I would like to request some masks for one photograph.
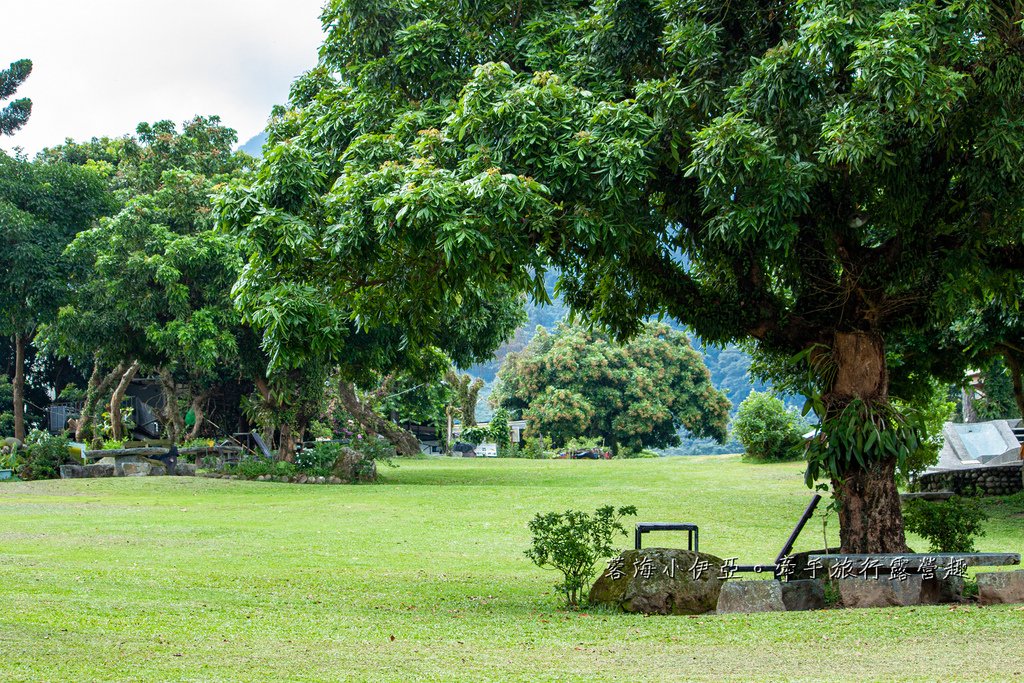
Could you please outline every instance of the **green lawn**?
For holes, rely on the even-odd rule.
[[[531,565],[522,554],[528,542],[526,523],[537,511],[635,504],[643,521],[694,521],[701,526],[701,550],[750,562],[773,559],[809,498],[799,465],[750,465],[729,457],[614,461],[420,460],[383,470],[384,484],[360,486],[314,486],[183,478],[79,480],[0,484],[0,680],[9,681],[545,680],[1018,679],[1024,676],[1024,607],[941,607],[688,617],[648,617],[601,612],[561,612],[551,589],[556,577]],[[1020,552],[1024,546],[1024,495],[990,502],[991,519],[978,549]],[[809,525],[797,550],[822,546],[821,524]]]

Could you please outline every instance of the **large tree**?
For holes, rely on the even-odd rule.
[[[136,136],[81,144],[70,141],[41,155],[45,159],[64,159],[106,171],[110,185],[125,204],[117,214],[75,237],[66,256],[79,266],[69,283],[72,296],[42,337],[61,353],[93,367],[84,408],[77,429],[79,439],[100,436],[91,426],[109,404],[113,439],[122,438],[120,404],[130,381],[139,371],[157,373],[164,393],[162,422],[172,441],[184,437],[181,401],[190,406],[201,429],[204,404],[213,386],[227,375],[239,375],[238,336],[246,334],[229,294],[240,268],[240,258],[233,241],[214,227],[209,196],[217,186],[252,160],[231,150],[235,131],[221,125],[217,117],[198,117],[184,123],[180,132],[170,121],[139,125]]]
[[[0,135],[11,135],[26,124],[31,113],[32,103],[29,98],[20,98],[10,102],[0,110]],[[7,69],[0,69],[0,102],[10,99],[15,93],[18,88],[30,75],[32,68],[31,60],[24,59],[13,62]]]
[[[826,424],[865,438],[822,440],[810,473],[830,478],[839,502],[842,548],[849,552],[895,552],[907,549],[893,469],[916,444],[889,402],[890,374],[885,347],[926,322],[962,275],[989,275],[1024,264],[1020,242],[1024,179],[1024,41],[1019,0],[949,2],[786,0],[540,2],[493,0],[478,3],[334,0],[325,11],[321,65],[294,84],[289,105],[274,117],[258,184],[230,200],[252,233],[265,243],[258,268],[287,276],[293,290],[314,286],[318,299],[345,303],[346,318],[364,324],[399,318],[419,334],[436,325],[436,315],[468,291],[473,297],[499,286],[524,288],[543,298],[543,269],[557,264],[566,301],[623,335],[635,333],[650,314],[669,313],[711,342],[753,338],[763,349],[804,359],[813,376],[806,387]]]
[[[624,344],[578,326],[560,325],[552,335],[541,329],[522,352],[509,354],[499,374],[500,383],[491,400],[527,419],[531,433],[552,437],[557,446],[577,436],[600,437],[618,454],[621,445],[634,451],[678,445],[680,427],[699,437],[711,437],[723,443],[726,439],[730,402],[710,381],[710,373],[684,334],[671,330],[667,325],[650,323],[639,335]]]
[[[102,178],[95,171],[64,163],[29,162],[0,153],[0,273],[0,332],[10,337],[14,353],[13,369],[14,429],[16,438],[25,439],[25,373],[29,346],[39,326],[52,320],[69,295],[67,284],[74,273],[74,264],[63,255],[65,248],[78,232],[86,229],[100,216],[110,211],[113,205]]]

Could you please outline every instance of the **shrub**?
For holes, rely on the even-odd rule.
[[[461,433],[458,440],[464,443],[470,444],[475,446],[486,442],[490,439],[490,432],[486,429],[474,426],[465,428]]]
[[[392,460],[398,456],[395,447],[385,439],[379,437],[359,435],[349,443],[349,447],[362,453],[366,458],[360,464],[360,470],[356,474],[361,478],[369,473],[375,463],[381,463],[390,467],[397,467]]]
[[[314,447],[298,452],[295,457],[295,464],[298,470],[309,475],[330,477],[335,463],[341,453],[342,445],[337,443],[319,443]]]
[[[595,573],[595,563],[600,559],[614,554],[613,537],[618,533],[626,534],[626,530],[621,521],[623,517],[637,514],[634,506],[621,507],[617,510],[610,505],[597,509],[592,515],[581,511],[569,510],[563,513],[537,514],[529,524],[532,535],[532,547],[524,553],[540,568],[555,568],[563,574],[564,582],[555,585],[557,590],[565,595],[567,606],[577,606],[582,592],[589,584]]]
[[[27,437],[24,449],[20,451],[21,455],[21,462],[18,473],[19,477],[26,480],[51,479],[59,477],[59,469],[61,465],[73,462],[73,458],[68,450],[68,440],[64,435],[54,436],[42,431],[34,430]]]
[[[734,433],[744,449],[747,456],[757,460],[776,461],[799,459],[802,455],[802,422],[796,414],[788,409],[782,401],[767,393],[753,391],[741,404],[733,424]]]
[[[946,501],[934,502],[918,499],[910,500],[905,503],[903,512],[905,529],[922,537],[930,543],[930,552],[975,552],[973,540],[985,534],[981,524],[989,518],[976,501],[954,496]]]
[[[522,450],[523,457],[534,459],[544,459],[549,457],[548,451],[550,450],[550,438],[544,437],[532,437],[525,440],[525,446]]]
[[[232,474],[247,478],[253,478],[265,475],[278,476],[294,476],[297,471],[295,464],[283,461],[279,461],[259,455],[250,455],[241,459],[236,463],[224,468],[225,473]]]

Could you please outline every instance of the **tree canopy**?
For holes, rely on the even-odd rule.
[[[552,335],[541,329],[522,352],[509,354],[499,374],[500,383],[491,400],[526,419],[531,432],[549,437],[559,446],[577,436],[600,437],[617,453],[621,446],[633,451],[678,445],[681,427],[695,435],[725,441],[731,405],[723,393],[712,387],[709,371],[684,334],[671,330],[667,325],[651,323],[629,342],[620,344],[602,334],[591,332],[580,326],[560,325]]]
[[[801,355],[817,373],[814,391],[824,420],[889,413],[886,344],[921,326],[968,281],[985,296],[1000,287],[1000,273],[1024,264],[1020,241],[1024,178],[1024,43],[1016,2],[803,1],[519,2],[504,0],[476,3],[335,0],[324,11],[325,38],[319,67],[294,83],[289,105],[270,124],[265,162],[254,185],[229,197],[228,223],[246,226],[255,249],[246,276],[282,277],[313,347],[332,345],[316,330],[337,330],[335,312],[363,327],[401,320],[417,331],[432,330],[438,313],[502,285],[543,296],[544,268],[558,265],[566,301],[621,334],[637,333],[648,315],[668,312],[711,342],[752,338],[768,350]],[[821,462],[840,500],[842,547],[848,551],[902,551],[906,548],[892,471],[914,444],[898,418],[886,423],[897,436],[864,449],[828,448]]]

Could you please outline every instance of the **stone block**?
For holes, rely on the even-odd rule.
[[[923,579],[920,598],[920,603],[928,605],[933,604],[958,603],[963,601],[964,578],[954,575],[944,579],[942,570],[935,577]]]
[[[176,464],[175,472],[177,476],[196,476],[196,465],[188,463],[182,463],[180,462]]]
[[[979,602],[983,605],[1024,603],[1024,569],[1014,571],[981,573],[977,574]]]
[[[785,611],[786,607],[783,600],[783,593],[782,584],[776,580],[727,580],[721,589],[717,603],[717,612],[721,614],[730,613],[745,613],[779,611]]]
[[[90,478],[101,478],[117,476],[116,469],[113,464],[98,463],[94,464],[83,466],[84,476]]]
[[[782,584],[782,598],[786,611],[802,611],[824,609],[825,602],[824,584],[822,580],[810,579],[788,581]]]
[[[152,467],[148,462],[126,462],[121,465],[122,475],[128,477],[135,476],[149,476],[151,471]]]
[[[66,464],[60,466],[60,475],[61,479],[80,478],[86,476],[84,467],[80,465]]]
[[[919,605],[921,600],[922,578],[918,573],[900,578],[858,578],[840,579],[835,581],[844,607],[859,608]]]

